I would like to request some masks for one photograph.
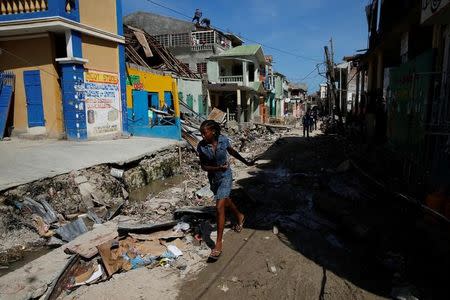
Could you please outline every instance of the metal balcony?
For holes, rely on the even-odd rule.
[[[219,76],[219,82],[224,83],[242,83],[244,80],[242,75],[238,75],[240,76]]]

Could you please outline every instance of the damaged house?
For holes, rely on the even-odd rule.
[[[143,136],[181,139],[179,92],[177,82],[180,78],[201,84],[199,77],[177,59],[163,46],[154,38],[142,30],[129,26],[125,26],[127,73],[127,107],[129,118],[130,133],[139,136]]]
[[[212,56],[219,54],[236,46],[242,45],[242,40],[233,34],[225,33],[209,27],[204,27],[194,23],[146,12],[137,12],[124,17],[125,24],[141,29],[152,36],[190,70],[206,80],[207,70],[207,59]],[[177,80],[180,101],[185,104],[196,113],[204,116],[208,114],[210,107],[208,107],[206,90],[198,81],[194,81],[190,78],[181,77]]]
[[[265,99],[266,91],[264,87],[264,74],[266,63],[263,51],[261,45],[247,45],[236,47],[214,56],[208,59],[208,77],[209,81],[208,88],[211,104],[212,107],[217,108],[227,113],[227,119],[235,121],[239,124],[252,121],[259,122],[263,122],[263,117],[266,113],[265,104]]]

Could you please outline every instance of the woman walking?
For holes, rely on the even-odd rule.
[[[231,145],[228,138],[220,133],[221,129],[219,124],[212,120],[206,120],[201,125],[200,129],[203,139],[198,145],[197,150],[199,154],[202,170],[208,172],[208,177],[211,189],[214,194],[214,198],[216,202],[217,228],[217,240],[214,249],[211,250],[210,258],[216,260],[219,258],[222,252],[222,242],[225,220],[225,210],[228,209],[232,212],[238,223],[232,228],[237,232],[241,232],[243,228],[245,217],[237,208],[231,199],[230,195],[232,184],[232,171],[229,164],[228,153],[248,166],[254,165],[254,162],[249,162],[238,153]]]

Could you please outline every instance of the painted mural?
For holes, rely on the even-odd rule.
[[[85,72],[85,95],[87,126],[88,136],[99,136],[111,133],[118,132],[120,128],[121,113],[120,96],[119,75],[114,73],[108,73],[89,70]]]

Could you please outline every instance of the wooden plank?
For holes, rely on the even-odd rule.
[[[171,222],[155,224],[119,224],[118,226],[118,230],[120,234],[125,234],[130,232],[133,233],[149,233],[170,228],[171,228],[177,224],[178,224],[178,221],[175,221]]]
[[[140,240],[151,240],[155,241],[160,239],[164,239],[179,238],[184,237],[184,233],[182,232],[176,232],[172,230],[168,230],[164,231],[161,231],[148,234],[141,234],[129,233],[129,235],[135,239]]]
[[[67,253],[72,254],[76,253],[85,258],[89,259],[93,257],[98,254],[97,246],[114,239],[118,236],[117,225],[111,222],[107,222],[102,225],[95,228],[91,231],[83,235],[63,246],[64,251]]]

